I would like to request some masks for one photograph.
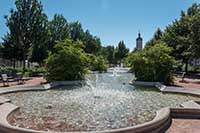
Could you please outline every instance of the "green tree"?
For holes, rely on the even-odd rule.
[[[115,47],[111,45],[107,46],[106,49],[108,54],[107,59],[108,60],[110,64],[116,64],[115,57],[114,58],[115,52]]]
[[[117,62],[121,63],[122,61],[123,58],[124,60],[125,56],[126,58],[129,52],[129,49],[125,47],[127,46],[125,45],[124,41],[120,41],[116,49],[115,56],[115,60],[116,58]]]
[[[49,40],[49,50],[53,51],[52,50],[53,48],[56,43],[57,42],[61,41],[67,38],[70,38],[70,32],[69,25],[67,21],[64,16],[57,14],[55,14],[53,20],[49,22],[50,37]]]
[[[198,55],[199,54],[195,54],[200,52],[196,51],[196,49],[198,49],[199,44],[198,42],[199,38],[197,34],[200,33],[197,31],[200,31],[200,26],[197,26],[199,22],[196,21],[198,21],[197,19],[200,13],[200,9],[199,11],[200,6],[198,4],[194,4],[186,11],[188,12],[181,12],[181,16],[180,19],[176,20],[170,25],[167,27],[164,33],[163,39],[165,43],[169,46],[173,48],[173,54],[178,60],[182,60],[183,63],[185,63],[185,72],[189,71],[188,70],[188,61]]]
[[[172,78],[171,71],[173,70],[173,66],[175,63],[175,59],[171,56],[170,55],[172,49],[164,44],[156,44],[149,49],[144,49],[144,50],[133,53],[130,54],[126,59],[129,64],[134,72],[137,80],[148,81],[157,81],[161,82],[166,83],[172,82]]]
[[[154,33],[153,38],[146,43],[145,48],[148,48],[154,45],[155,44],[160,42],[161,41],[162,41],[163,32],[162,31],[160,28],[157,28],[156,32]]]
[[[106,60],[107,58],[108,63],[111,64],[116,64],[115,57],[115,47],[112,45],[107,45],[109,46],[101,47],[101,48],[98,54],[101,56],[103,56]]]
[[[200,51],[199,53],[200,49],[200,20],[199,22],[200,18],[200,5],[195,3],[192,7],[188,9],[188,14],[193,15],[191,25],[191,37],[193,41],[193,44],[191,49],[194,54],[195,59],[196,58],[200,58]]]
[[[80,41],[84,39],[84,31],[80,22],[77,21],[77,22],[70,23],[69,28],[70,26],[70,38],[74,41]]]
[[[86,32],[84,34],[84,39],[82,40],[84,44],[84,51],[87,53],[92,53],[96,55],[97,55],[97,54],[99,51],[101,47],[101,42],[99,38],[95,36],[92,36],[89,31],[90,30],[86,30]]]
[[[14,10],[12,9],[9,16],[6,16],[6,21],[7,19],[6,25],[7,25],[9,29],[9,33],[12,39],[15,43],[14,43],[20,52],[22,57],[21,57],[24,63],[23,67],[25,71],[25,60],[27,59],[28,55],[33,48],[36,47],[41,47],[38,45],[42,45],[46,44],[47,40],[46,41],[47,35],[47,17],[43,11],[42,3],[37,0],[17,0],[15,1],[16,9]],[[34,58],[31,59],[34,60]]]
[[[46,77],[48,81],[52,81],[71,80],[79,80],[84,78],[86,62],[87,60],[87,56],[84,52],[81,47],[82,47],[80,42],[74,42],[70,40],[67,39],[57,43],[54,47],[54,52],[50,54],[46,62],[47,62],[47,70]]]
[[[104,58],[103,56],[96,56],[92,54],[87,54],[88,59],[87,63],[88,61],[88,68],[93,71],[96,71],[103,72],[107,71],[107,62]]]

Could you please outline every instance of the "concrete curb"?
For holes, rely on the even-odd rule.
[[[0,105],[4,103],[10,102],[10,99],[5,98],[1,96],[0,97]]]
[[[78,80],[76,81],[56,81],[46,84],[43,85],[45,89],[49,89],[54,88],[60,86],[65,86],[78,85],[82,85],[86,84],[85,80]]]
[[[159,82],[154,82],[138,81],[130,81],[129,84],[134,85],[140,86],[144,86],[155,87],[159,89],[159,91],[167,93],[173,93],[188,94],[193,95],[200,96],[200,91],[198,91],[194,89],[186,89],[181,87],[167,86],[166,86]]]

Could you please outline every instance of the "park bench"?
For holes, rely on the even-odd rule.
[[[180,81],[184,81],[184,80],[186,73],[187,72],[182,72],[178,74],[177,73],[177,77],[183,79]]]
[[[15,79],[16,82],[17,80],[18,84],[24,84],[25,83],[25,79],[23,78],[23,74],[21,73],[17,73]]]
[[[9,86],[8,81],[9,83],[9,79],[7,75],[8,74],[1,74],[1,79],[3,83],[3,86]]]
[[[19,85],[20,84],[23,84],[25,81],[24,77],[23,79],[23,74],[21,73],[17,73],[15,77],[14,78],[12,77],[8,77],[8,75],[6,74],[1,74],[1,79],[3,83],[3,86],[9,86],[9,82],[13,82],[17,81]]]
[[[185,77],[186,72],[182,72],[182,74],[180,78],[182,79],[183,82]]]

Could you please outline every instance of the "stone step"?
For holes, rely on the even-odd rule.
[[[200,105],[194,101],[192,100],[187,102],[186,102],[180,105],[185,108],[189,108],[200,109]]]
[[[11,100],[4,97],[0,96],[0,105],[7,102],[11,102],[9,101]]]

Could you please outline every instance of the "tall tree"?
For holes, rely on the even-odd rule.
[[[115,47],[111,45],[110,45],[106,47],[106,50],[108,54],[107,59],[109,62],[109,63],[113,64],[117,63],[115,61],[114,53],[115,55]]]
[[[82,41],[83,41],[84,45],[84,51],[87,53],[92,53],[96,55],[100,49],[101,47],[101,43],[99,38],[90,34],[89,30],[86,30],[85,34],[84,32],[84,37]]]
[[[122,61],[123,58],[124,60],[125,56],[126,58],[129,52],[129,49],[125,47],[127,46],[125,45],[124,41],[120,41],[116,49],[115,58],[120,64]]]
[[[79,41],[84,39],[84,31],[80,22],[77,21],[77,22],[70,23],[69,28],[70,26],[70,36],[73,41]]]
[[[49,22],[50,37],[49,40],[49,49],[52,50],[56,42],[62,41],[63,40],[67,38],[70,38],[70,34],[69,25],[67,21],[64,16],[57,14],[55,14],[53,20]]]
[[[48,23],[47,17],[43,11],[42,3],[37,0],[16,0],[15,2],[16,8],[14,11],[13,8],[10,12],[10,15],[6,17],[7,22],[6,23],[10,31],[10,35],[21,52],[22,53],[23,67],[25,70],[25,62],[31,50],[31,47],[33,51],[34,46],[35,47],[40,47],[40,45],[45,45],[47,41],[46,39],[47,37],[47,27]],[[34,60],[34,59],[35,58],[31,59]]]
[[[185,72],[187,72],[188,68],[188,61],[198,55],[199,51],[197,51],[195,50],[199,48],[199,37],[198,32],[199,34],[200,28],[199,23],[197,19],[200,18],[199,16],[200,12],[200,5],[196,4],[194,4],[185,12],[181,11],[181,15],[180,19],[175,20],[172,24],[167,27],[164,33],[163,39],[168,46],[173,47],[173,53],[176,58],[177,59],[182,60],[185,65]]]
[[[8,59],[12,61],[13,61],[13,67],[15,67],[15,60],[21,60],[22,54],[19,47],[16,44],[12,37],[8,32],[2,39],[3,39],[2,48],[1,53],[2,51],[1,55],[3,58]]]
[[[162,30],[159,28],[158,27],[154,34],[152,39],[147,42],[145,46],[145,48],[147,48],[151,47],[157,43],[159,43],[159,41],[161,41],[163,34]]]
[[[200,20],[199,22],[200,18],[200,5],[195,3],[196,4],[192,4],[194,5],[188,9],[188,14],[193,15],[192,19],[192,23],[190,24],[191,26],[191,37],[193,41],[192,50],[193,54],[194,52],[194,57],[196,58],[200,58],[200,51],[199,53],[200,49]]]

